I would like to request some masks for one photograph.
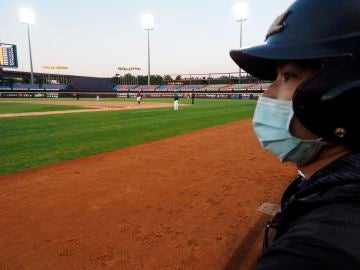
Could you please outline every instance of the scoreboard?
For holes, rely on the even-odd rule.
[[[17,54],[16,46],[17,45],[0,43],[0,67],[3,67],[14,68],[18,67]]]

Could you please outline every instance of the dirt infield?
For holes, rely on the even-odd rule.
[[[31,170],[0,176],[0,269],[132,269],[252,269],[258,255],[262,226],[266,217],[256,209],[264,202],[277,202],[282,191],[296,172],[292,166],[281,166],[277,160],[261,150],[252,131],[250,121],[246,120],[167,139]]]
[[[0,118],[4,118],[24,116],[47,115],[59,114],[76,113],[89,112],[102,111],[117,110],[140,109],[150,108],[173,107],[172,103],[150,102],[142,102],[140,105],[134,102],[128,102],[124,101],[114,102],[90,101],[79,101],[75,100],[67,101],[60,101],[48,99],[46,100],[22,101],[9,101],[12,103],[25,103],[36,104],[59,105],[63,105],[78,106],[92,109],[66,110],[59,111],[39,112],[18,113],[14,113],[0,114]]]

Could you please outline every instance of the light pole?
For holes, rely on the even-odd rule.
[[[32,58],[31,45],[30,34],[29,25],[34,25],[35,21],[35,15],[33,11],[33,10],[24,7],[19,10],[21,24],[22,23],[27,25],[28,40],[29,50],[30,59],[31,75],[31,84],[34,84],[34,78],[33,67]]]
[[[115,83],[116,81],[118,87],[120,85],[119,78],[120,74],[115,74],[116,79]]]
[[[150,34],[149,34],[151,29],[152,31],[154,27],[154,19],[152,15],[145,14],[141,16],[143,27],[147,32],[148,46],[148,87],[150,84]]]
[[[248,13],[248,6],[246,2],[239,2],[234,5],[234,12],[236,17],[235,21],[238,22],[240,22],[240,48],[242,48],[243,44],[242,40],[243,30],[243,22],[247,20],[246,18]],[[241,81],[241,68],[239,68],[239,84]]]

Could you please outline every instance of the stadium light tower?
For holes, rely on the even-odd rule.
[[[27,25],[28,40],[29,48],[30,59],[31,75],[31,84],[34,84],[34,76],[33,69],[32,56],[31,47],[30,34],[29,25],[34,25],[35,23],[35,15],[33,11],[31,9],[23,7],[24,8],[20,8],[19,12],[21,24],[22,23]]]
[[[234,12],[236,17],[235,21],[240,23],[240,48],[242,48],[243,44],[242,40],[243,32],[243,22],[247,20],[248,10],[248,6],[246,2],[239,2],[234,5]],[[241,68],[239,68],[239,82],[240,84],[241,76]]]
[[[147,31],[148,43],[148,85],[150,85],[150,34],[149,34],[151,29],[152,31],[154,27],[154,20],[153,16],[148,14],[145,14],[141,16],[142,21],[143,29]]]

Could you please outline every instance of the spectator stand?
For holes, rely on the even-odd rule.
[[[169,85],[161,85],[157,88],[154,90],[159,91],[175,91],[180,89],[183,85],[179,85],[177,84],[175,85],[171,84]]]
[[[160,86],[161,85],[141,85],[137,86],[134,90],[135,91],[142,91],[146,92],[151,91],[155,91],[156,88]]]
[[[223,88],[225,88],[232,85],[230,84],[210,84],[212,85],[208,85],[203,88],[203,90],[208,91],[218,91],[222,89]]]
[[[41,87],[39,88],[46,90],[65,90],[67,88],[67,84],[43,84],[39,86]]]
[[[10,86],[0,85],[0,90],[2,90],[7,91],[12,90]]]
[[[17,83],[13,85],[13,90],[17,90],[15,91],[22,90],[43,90],[41,89],[39,84],[25,84]]]
[[[116,85],[113,89],[117,91],[129,91],[133,90],[137,87],[139,86],[137,85]]]
[[[220,91],[245,91],[250,87],[253,85],[254,85],[254,83],[242,83],[240,84],[232,84],[223,88],[220,89]],[[256,84],[258,83],[255,83],[255,85]]]
[[[205,85],[185,85],[183,86],[179,89],[179,90],[183,92],[192,91],[201,91],[203,87],[207,86]]]

